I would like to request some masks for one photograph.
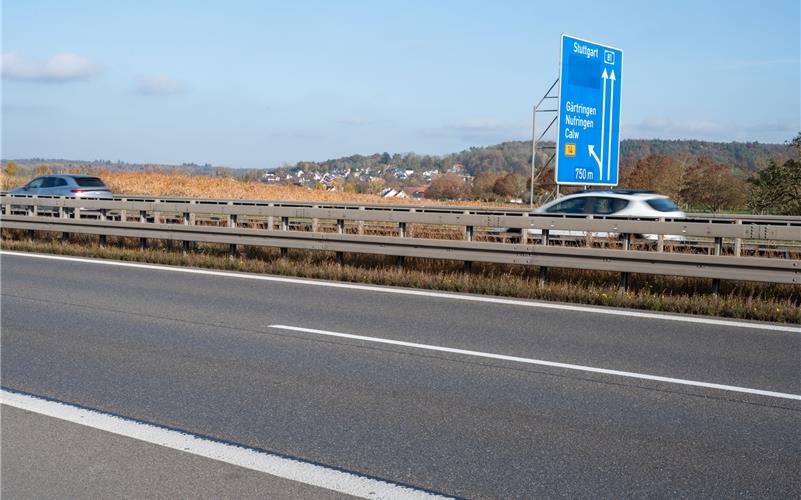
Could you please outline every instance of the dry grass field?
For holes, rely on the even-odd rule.
[[[435,200],[384,198],[377,195],[348,193],[282,185],[269,185],[256,181],[242,181],[230,178],[202,176],[193,176],[177,173],[145,172],[96,172],[94,174],[100,176],[113,192],[118,195],[170,196],[191,198],[236,199],[283,201],[293,201],[378,204],[383,203],[391,204],[440,205],[445,203]],[[2,173],[0,177],[0,189],[9,190],[26,183],[31,177],[12,177]],[[458,202],[448,201],[448,205],[476,205],[499,206],[496,204],[483,204],[473,201]]]

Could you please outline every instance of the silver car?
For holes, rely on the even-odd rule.
[[[113,198],[111,191],[99,177],[79,174],[55,174],[36,177],[25,185],[9,192],[9,194],[23,195],[56,196],[83,198]]]
[[[686,214],[672,201],[666,196],[655,193],[651,191],[628,189],[613,189],[609,190],[589,190],[567,195],[537,208],[534,213],[548,215],[580,215],[600,217],[617,217],[655,219],[663,218],[668,219],[678,219],[685,218]],[[586,236],[586,232],[574,231],[556,231],[550,233],[557,236],[581,237]],[[680,241],[684,239],[681,235],[665,235],[663,239]],[[651,241],[658,239],[658,235],[652,234],[636,235]],[[594,237],[615,236],[607,233],[592,233]]]
[[[666,196],[649,191],[629,189],[612,189],[608,190],[589,190],[567,195],[537,208],[533,213],[538,215],[607,217],[641,219],[679,219],[687,217],[684,212]],[[549,231],[550,236],[570,239],[587,237],[587,233],[583,231],[555,229]],[[599,238],[618,237],[617,233],[593,232],[590,236]],[[683,241],[684,237],[680,235],[663,235],[664,240]],[[519,234],[520,229],[499,228],[498,233]],[[642,234],[636,236],[649,240],[658,240],[658,234]],[[537,236],[543,233],[538,229],[528,229],[527,233]]]

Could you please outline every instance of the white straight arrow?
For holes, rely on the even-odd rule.
[[[611,155],[612,133],[612,124],[614,113],[613,109],[614,97],[614,85],[616,78],[614,70],[612,70],[609,76],[610,84],[610,122],[607,152],[607,181],[611,181],[611,161],[612,153]]]
[[[602,104],[601,133],[601,148],[600,161],[596,156],[596,160],[599,164],[599,181],[603,181],[603,171],[604,149],[604,137],[605,115],[606,91],[606,87],[608,76],[606,69],[604,68],[602,76],[603,82]]]

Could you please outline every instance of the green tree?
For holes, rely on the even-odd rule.
[[[782,215],[801,215],[801,161],[792,159],[781,163],[773,162],[766,168],[757,172],[754,177],[749,179],[748,200],[748,205],[754,212],[763,213],[767,212]]]
[[[748,181],[748,205],[754,212],[763,213],[768,212],[780,215],[801,215],[801,131],[794,138],[786,142],[789,152],[790,159],[785,161],[775,158],[771,160],[768,166],[756,172]]]
[[[18,171],[18,169],[16,163],[12,161],[11,161],[9,162],[8,162],[5,169],[5,173],[9,175],[10,176],[16,176]]]

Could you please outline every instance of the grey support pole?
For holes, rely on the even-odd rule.
[[[630,275],[629,272],[621,272],[619,290],[620,294],[623,294],[628,291],[630,279]],[[624,233],[622,242],[623,246],[623,251],[629,251],[631,244],[631,234]]]
[[[288,231],[289,221],[289,217],[285,216],[281,218],[281,231]],[[281,249],[280,247],[280,252],[281,258],[287,258],[288,256],[288,248],[284,247],[282,247]]]
[[[465,237],[465,241],[472,242],[474,238],[474,226],[470,225],[466,226]],[[464,272],[469,274],[472,270],[472,261],[464,261]]]
[[[344,234],[345,221],[339,218],[336,222],[337,234]],[[338,265],[342,265],[344,258],[344,253],[339,250],[336,254],[336,261]]]
[[[187,255],[190,249],[191,242],[185,239],[182,243],[182,251],[183,255]],[[191,225],[191,214],[188,212],[183,212],[183,225],[187,226]]]
[[[400,222],[398,225],[399,233],[399,237],[401,238],[405,238],[406,236],[406,222]],[[397,256],[396,259],[396,263],[398,266],[402,266],[404,264],[405,260],[404,256]]]
[[[141,210],[139,216],[139,222],[144,225],[147,221],[147,212],[143,210]],[[142,237],[139,242],[139,246],[140,250],[144,251],[147,247],[147,238]]]
[[[714,242],[714,252],[715,256],[720,256],[722,251],[722,237],[715,237]],[[718,278],[714,278],[712,282],[712,290],[714,295],[718,295],[720,291],[721,280]]]
[[[227,220],[227,226],[230,228],[237,228],[237,215],[233,214],[229,214]],[[229,258],[233,260],[237,257],[237,244],[229,244]]]

